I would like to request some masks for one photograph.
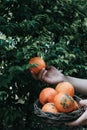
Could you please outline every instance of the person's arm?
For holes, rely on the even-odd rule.
[[[64,81],[68,81],[69,82],[74,86],[75,90],[85,95],[87,95],[87,79],[84,79],[76,78],[68,76],[64,76],[63,82]]]
[[[66,81],[69,82],[74,86],[75,90],[85,95],[87,95],[87,79],[73,78],[75,77],[66,76],[62,73],[61,72],[61,71],[57,69],[53,66],[48,67],[47,69],[43,68],[38,75],[39,76],[37,76],[32,73],[33,77],[36,79],[38,79],[47,83],[52,84],[56,84],[60,82]]]

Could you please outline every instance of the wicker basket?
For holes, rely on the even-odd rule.
[[[71,121],[75,120],[80,117],[85,110],[85,108],[84,107],[80,107],[79,105],[79,109],[69,113],[61,113],[55,114],[48,112],[43,112],[41,109],[42,106],[38,99],[37,99],[34,104],[34,115],[35,113],[38,117],[42,117],[41,118],[46,124],[51,125],[56,125],[54,126],[58,125],[57,126],[61,124],[65,124],[63,123]],[[74,98],[78,103],[80,103],[78,102],[82,99],[80,98],[79,97],[75,95]]]

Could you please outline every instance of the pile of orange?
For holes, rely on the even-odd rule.
[[[74,92],[74,87],[71,83],[67,82],[60,82],[62,83],[58,83],[55,88],[49,87],[45,87],[47,88],[42,89],[39,95],[39,100],[42,105],[42,111],[47,112],[56,113],[61,112],[66,113],[71,112],[78,109],[78,104],[76,100],[74,98],[75,90]]]

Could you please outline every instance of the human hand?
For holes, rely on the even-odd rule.
[[[76,120],[72,122],[67,123],[64,125],[73,126],[86,125],[87,125],[87,108],[84,113]],[[87,106],[87,99],[85,100],[81,100],[80,103],[81,106]]]
[[[50,84],[57,84],[58,82],[62,82],[64,77],[64,76],[61,72],[61,71],[56,69],[54,66],[50,66],[50,67],[45,68],[47,69],[43,68],[37,76],[32,73],[32,76],[36,79],[40,79],[38,80],[44,81]]]

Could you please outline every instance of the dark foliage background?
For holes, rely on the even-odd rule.
[[[17,127],[20,130],[24,129],[25,125],[27,130],[37,129],[46,130],[52,129],[56,130],[56,128],[49,128],[45,127],[40,121],[33,113],[33,105],[34,101],[38,98],[38,95],[42,88],[50,85],[39,81],[35,81],[31,75],[29,71],[29,66],[28,62],[31,57],[38,56],[42,56],[48,65],[53,65],[59,69],[63,70],[64,74],[73,76],[81,78],[87,78],[87,1],[85,0],[27,0],[0,0],[0,119],[1,129],[3,128],[5,129],[8,125],[9,129],[12,125]],[[58,129],[66,129],[64,125],[63,128],[57,128]],[[21,128],[17,126],[21,126]]]

